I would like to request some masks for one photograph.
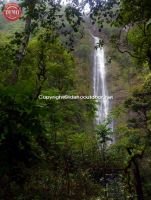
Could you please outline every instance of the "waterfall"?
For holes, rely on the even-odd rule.
[[[93,78],[93,90],[94,96],[99,96],[103,97],[96,100],[98,101],[96,115],[96,124],[98,125],[104,122],[107,118],[111,109],[111,99],[108,93],[106,75],[106,69],[104,52],[104,48],[99,47],[95,49],[94,54]],[[104,162],[104,169],[103,173],[104,173],[103,179],[103,183],[105,187],[105,191],[104,196],[108,199],[119,199],[123,200],[124,194],[121,192],[120,187],[121,182],[119,174],[119,172],[115,173],[106,171],[106,159],[103,144],[100,149],[100,143],[97,144],[99,148],[102,152],[102,162]],[[107,141],[106,145],[107,145],[105,148],[110,145],[115,143],[115,139],[113,134],[111,137],[111,141]],[[96,47],[99,42],[99,38],[93,36]],[[113,122],[112,122],[108,125],[113,132]],[[95,200],[100,200],[103,199],[99,197]]]
[[[99,47],[94,50],[94,55],[93,80],[93,88],[94,96],[98,96],[102,97],[97,100],[98,101],[96,115],[96,124],[100,124],[104,122],[104,121],[108,116],[110,109],[110,98],[108,95],[107,85],[106,80],[106,68],[105,63],[104,48],[103,47]],[[95,44],[96,46],[99,42],[99,38],[93,36]]]

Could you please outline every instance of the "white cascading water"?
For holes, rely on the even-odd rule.
[[[102,98],[98,100],[96,115],[96,124],[98,125],[103,123],[107,118],[109,114],[111,105],[110,104],[110,100],[112,99],[108,94],[106,76],[106,68],[105,63],[104,48],[99,47],[95,49],[94,54],[93,81],[93,86],[94,96],[101,96]],[[123,199],[122,197],[122,193],[120,193],[120,189],[118,183],[118,178],[113,178],[113,174],[111,172],[110,174],[105,171],[102,173],[105,173],[103,178],[107,177],[107,175],[111,177],[111,178],[108,183],[104,181],[107,193],[105,195],[107,198],[108,200],[109,194],[113,199],[119,197],[118,199]],[[105,144],[110,145],[115,142],[114,136],[110,137],[111,141],[109,141]],[[99,44],[99,38],[93,36],[96,47],[99,46],[96,44]],[[113,124],[112,121],[109,125],[109,127],[113,132]],[[105,165],[105,160],[106,158],[104,156],[104,167]],[[95,200],[101,200],[101,198],[99,197]],[[115,189],[117,186],[117,191]]]
[[[104,53],[104,48],[98,47],[97,47],[94,52],[94,64],[93,71],[94,69],[93,76],[93,86],[94,96],[101,96],[101,97],[98,101],[96,115],[96,123],[97,125],[103,123],[106,118],[108,117],[109,111],[109,106],[110,106],[109,102],[110,96],[109,98],[108,93],[106,81],[106,71]],[[95,44],[96,46],[99,42],[99,38],[93,36]]]

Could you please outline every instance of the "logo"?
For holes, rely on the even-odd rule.
[[[9,3],[5,5],[3,12],[4,17],[8,20],[10,21],[14,21],[18,20],[21,16],[22,14],[22,10],[20,6],[16,3]]]

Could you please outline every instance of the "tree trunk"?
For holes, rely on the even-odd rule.
[[[136,183],[135,182],[135,186],[137,194],[137,200],[144,200],[144,198],[142,186],[142,182],[140,174],[139,166],[137,162],[137,160],[133,160],[134,169],[133,170],[134,175]]]
[[[32,2],[32,3],[27,0],[25,2],[27,3],[28,7],[29,14],[26,16],[24,32],[24,37],[23,37],[18,51],[16,55],[15,62],[16,62],[16,66],[12,72],[9,82],[12,84],[15,84],[16,83],[18,79],[19,69],[25,54],[25,52],[27,48],[28,45],[31,32],[31,26],[32,18],[31,16],[34,10],[36,3],[36,1]]]

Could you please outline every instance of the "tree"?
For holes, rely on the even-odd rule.
[[[123,168],[126,174],[129,191],[130,194],[135,193],[130,189],[135,188],[136,194],[138,200],[148,199],[150,194],[147,190],[148,180],[146,176],[144,176],[144,171],[149,174],[148,163],[148,157],[150,150],[150,113],[150,108],[151,110],[150,103],[150,75],[148,75],[145,80],[143,84],[138,89],[134,91],[131,97],[125,102],[125,106],[131,114],[124,128],[120,128],[117,130],[118,134],[118,139],[115,145],[116,148],[118,148],[119,156],[122,155]]]
[[[103,1],[97,0],[99,1],[87,1],[90,5],[91,9],[90,16],[92,20],[92,23],[97,23],[99,31],[101,31],[103,27],[106,23],[113,27],[116,27],[116,33],[112,35],[111,41],[115,46],[122,53],[127,53],[138,60],[139,64],[146,65],[147,63],[149,70],[151,67],[151,53],[150,46],[151,18],[150,9],[151,3],[146,0],[141,1],[141,0],[132,1],[130,0],[121,0],[123,1],[115,0]]]
[[[107,180],[106,176],[107,172],[106,170],[107,170],[106,162],[107,160],[106,156],[107,152],[107,147],[112,140],[111,136],[112,132],[110,128],[109,127],[109,122],[107,121],[108,122],[104,122],[104,124],[101,124],[97,127],[96,131],[97,135],[98,147],[101,153],[101,157],[103,168],[103,182],[105,186],[105,190],[104,190],[105,192],[104,193],[105,199],[108,199],[108,192],[106,186],[107,188]]]
[[[1,187],[0,198],[3,199],[50,199],[74,199],[91,198],[98,194],[99,185],[96,187],[90,175],[89,169],[94,160],[95,150],[95,144],[92,140],[86,127],[87,125],[91,126],[94,110],[93,102],[88,101],[86,102],[70,100],[64,101],[38,99],[39,95],[54,96],[69,94],[75,95],[78,92],[75,86],[75,65],[72,54],[62,44],[61,38],[59,38],[57,32],[49,27],[45,27],[38,30],[35,34],[30,36],[26,50],[19,65],[18,75],[16,80],[12,83],[12,72],[16,66],[16,51],[20,46],[22,39],[18,33],[15,33],[15,41],[6,37],[0,44],[0,59],[1,65],[0,70],[1,74],[0,89],[1,96],[0,99],[0,107],[1,111],[0,120],[1,125],[0,142],[0,151],[1,165],[0,169],[1,175],[0,183]]]

